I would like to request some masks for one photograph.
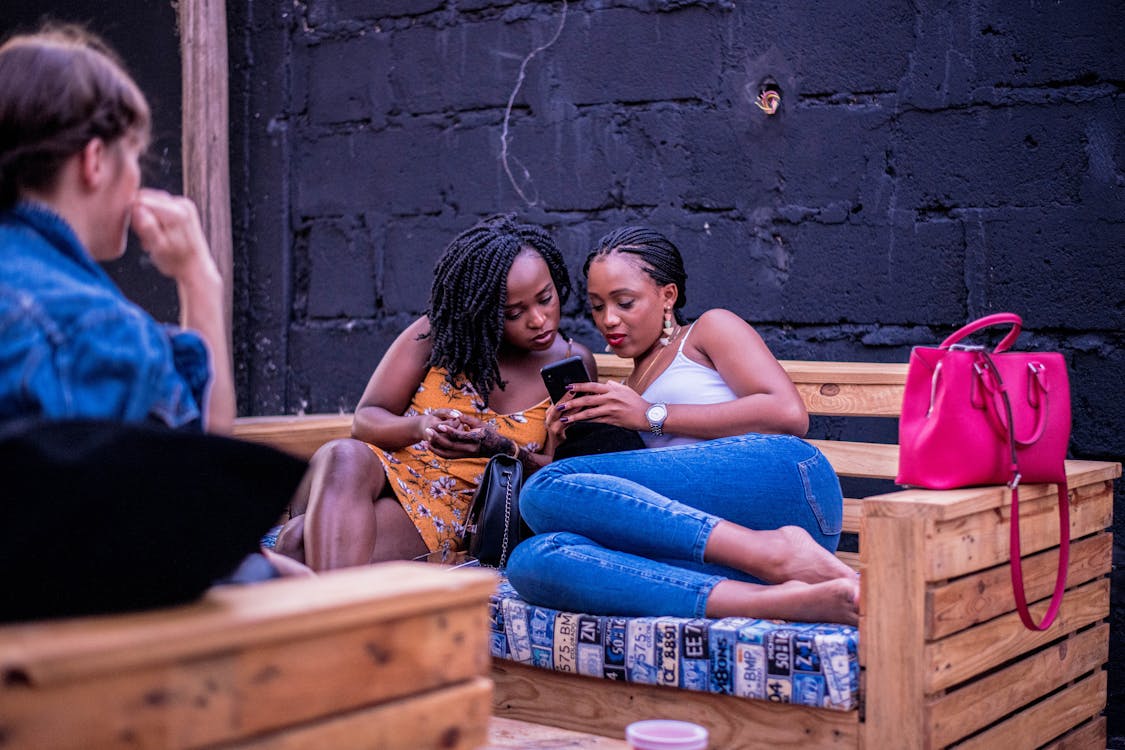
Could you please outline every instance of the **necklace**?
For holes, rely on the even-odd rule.
[[[638,393],[642,392],[638,386],[642,383],[644,383],[646,378],[655,365],[662,357],[665,351],[671,347],[678,337],[683,327],[678,325],[667,346],[662,347],[656,354],[645,368],[641,374],[630,387]]]

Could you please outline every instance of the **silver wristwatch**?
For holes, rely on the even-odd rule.
[[[666,403],[654,403],[648,407],[645,413],[652,434],[660,437],[663,433],[663,426],[668,415],[668,409]]]

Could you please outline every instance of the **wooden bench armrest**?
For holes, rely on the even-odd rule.
[[[235,419],[232,436],[240,439],[270,445],[307,460],[321,445],[332,440],[350,437],[353,414],[308,414],[304,415],[246,417]]]
[[[983,511],[1006,509],[1011,501],[1010,491],[1004,485],[946,490],[934,490],[910,488],[884,494],[870,496],[862,500],[864,516],[926,518],[938,521],[947,521]],[[1080,460],[1067,460],[1066,465],[1068,482],[1072,487],[1113,480],[1121,475],[1121,463]],[[1054,484],[1027,484],[1020,487],[1021,504],[1045,497],[1052,497],[1058,492]]]
[[[399,562],[337,571],[314,577],[283,578],[248,586],[220,586],[210,589],[200,600],[184,605],[135,613],[71,618],[0,626],[0,669],[6,674],[18,673],[32,685],[43,685],[173,660],[211,649],[235,649],[268,642],[286,642],[338,628],[408,617],[433,608],[435,599],[450,607],[486,600],[497,580],[491,571],[456,571],[422,563]]]

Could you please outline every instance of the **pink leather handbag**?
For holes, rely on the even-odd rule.
[[[947,489],[977,485],[1006,484],[1011,490],[1010,558],[1013,588],[1019,616],[1027,629],[1046,630],[1057,616],[1065,586],[1069,552],[1069,506],[1064,462],[1071,429],[1070,393],[1066,364],[1060,353],[1008,352],[1021,331],[1022,319],[1013,313],[1000,313],[983,317],[959,329],[936,348],[917,347],[911,352],[899,429],[900,452],[897,483],[934,489]],[[1058,485],[1060,540],[1058,572],[1053,597],[1040,624],[1034,623],[1027,608],[1021,567],[1018,487],[1021,482],[1052,482]],[[1012,328],[991,353],[982,347],[959,343],[967,336],[989,326],[1010,324]]]

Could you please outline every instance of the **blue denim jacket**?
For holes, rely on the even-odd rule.
[[[126,298],[82,246],[70,226],[58,215],[40,206],[22,203],[0,213],[0,422],[19,417],[84,418],[141,422],[153,419],[174,428],[201,428],[204,393],[210,378],[207,349],[199,335],[160,324]]]

